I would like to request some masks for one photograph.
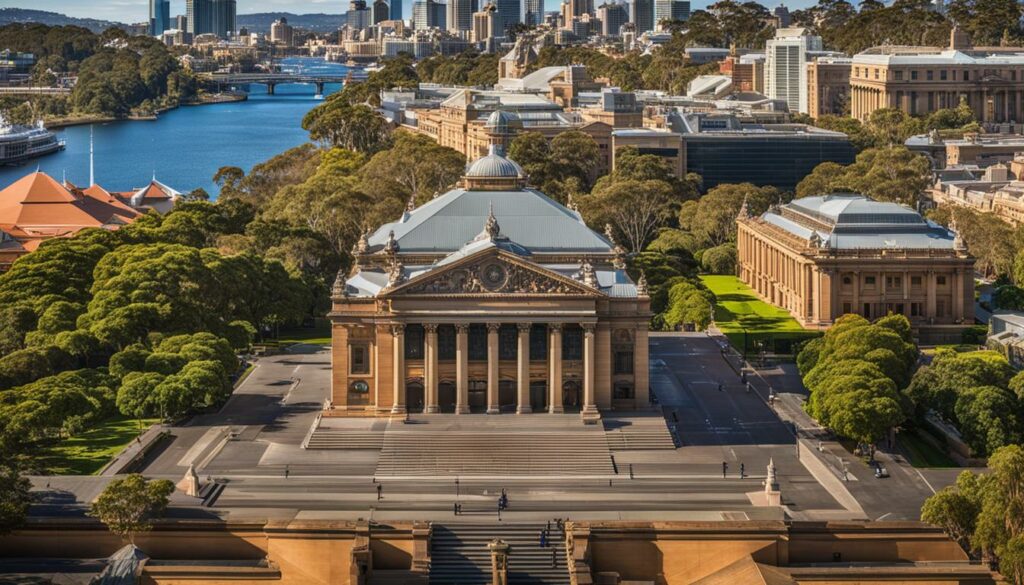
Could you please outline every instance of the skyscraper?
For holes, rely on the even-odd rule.
[[[688,0],[654,0],[654,19],[653,24],[656,25],[663,21],[668,21],[679,20],[683,21],[688,20],[690,12],[690,4]]]
[[[390,0],[389,5],[389,20],[403,20],[403,0]]]
[[[498,29],[502,35],[507,36],[507,31],[516,25],[522,23],[522,7],[521,0],[496,0]]]
[[[213,16],[213,7],[212,0],[186,0],[186,14],[188,30],[193,36],[212,32]]]
[[[822,50],[822,38],[809,33],[807,29],[797,27],[777,29],[775,38],[766,41],[765,80],[765,94],[772,99],[781,99],[787,102],[790,112],[808,113],[807,68],[808,52]]]
[[[655,21],[654,18],[654,0],[634,0],[630,5],[630,22],[635,24],[637,34],[653,30]]]
[[[350,0],[347,16],[347,21],[350,28],[357,31],[362,30],[369,27],[371,23],[371,15],[365,0]]]
[[[543,5],[543,0],[524,0],[525,9],[523,22],[530,26],[538,26],[542,23],[544,14]]]
[[[150,28],[150,32],[151,36],[159,36],[166,30],[171,29],[170,10],[170,0],[150,0],[149,6]]]
[[[435,27],[442,28],[446,28],[446,17],[447,5],[433,0],[416,0],[413,4],[413,21],[414,29],[419,30],[423,30]]]
[[[372,9],[372,22],[375,24],[390,19],[389,15],[390,9],[386,0],[375,0]]]
[[[213,0],[213,4],[212,11],[213,15],[212,28],[211,32],[223,38],[231,37],[236,30],[237,4],[237,0]]]
[[[473,18],[472,4],[471,0],[448,0],[446,12],[446,27],[448,31],[455,33],[472,30]]]
[[[600,6],[597,11],[598,18],[601,22],[601,34],[605,36],[619,36],[620,27],[629,21],[629,16],[625,4],[613,3],[607,3]]]

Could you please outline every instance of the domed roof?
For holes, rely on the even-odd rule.
[[[489,154],[473,162],[469,167],[466,173],[465,177],[490,178],[503,178],[520,179],[525,178],[525,173],[520,165],[500,154],[495,146],[491,145]]]
[[[510,127],[519,127],[522,125],[519,116],[513,112],[501,110],[496,110],[489,115],[485,124],[485,128],[491,129],[504,130]]]

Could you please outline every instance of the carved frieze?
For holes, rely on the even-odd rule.
[[[465,266],[455,268],[404,289],[402,293],[415,294],[577,294],[581,292],[581,287],[523,267],[496,257],[489,257]]]

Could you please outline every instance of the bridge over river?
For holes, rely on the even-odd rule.
[[[324,86],[329,83],[336,83],[341,84],[351,80],[351,73],[306,73],[302,72],[290,73],[281,73],[206,73],[201,75],[202,78],[215,82],[222,86],[257,84],[266,86],[268,94],[274,95],[276,86],[280,84],[298,84],[315,85],[317,95],[322,95],[324,91]]]

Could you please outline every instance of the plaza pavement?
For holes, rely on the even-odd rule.
[[[936,489],[947,481],[943,476],[927,479],[896,464],[893,480],[875,480],[866,467],[849,466],[855,481],[843,482],[829,476],[828,456],[805,444],[801,456],[793,430],[807,423],[799,419],[802,388],[791,370],[768,370],[754,377],[756,393],[746,391],[718,340],[702,333],[651,336],[651,387],[658,400],[654,408],[663,412],[681,447],[675,450],[613,451],[617,473],[602,477],[551,476],[526,479],[519,477],[461,478],[457,488],[452,477],[389,479],[375,477],[379,450],[303,450],[302,445],[329,393],[330,359],[325,347],[295,345],[285,354],[264,358],[219,412],[198,416],[171,430],[172,440],[147,456],[142,469],[147,476],[179,480],[190,464],[195,466],[202,482],[218,483],[204,500],[175,494],[171,512],[175,516],[216,516],[232,518],[277,518],[314,517],[451,520],[456,500],[463,505],[464,519],[495,520],[497,495],[505,488],[511,503],[503,518],[510,520],[542,520],[557,517],[580,519],[746,519],[779,517],[780,510],[753,506],[749,494],[760,493],[768,460],[774,460],[788,514],[793,518],[822,520],[861,517],[913,518],[931,488],[921,489],[929,480]],[[34,515],[81,514],[107,478],[33,478],[37,490],[47,494],[48,503],[34,508]],[[506,415],[465,417],[467,427],[501,430],[514,416],[526,431],[545,414]],[[783,398],[774,412],[766,400],[769,383]],[[387,427],[387,421],[361,419],[362,426]],[[729,464],[727,477],[722,478],[722,462]],[[746,477],[738,477],[742,463]]]

